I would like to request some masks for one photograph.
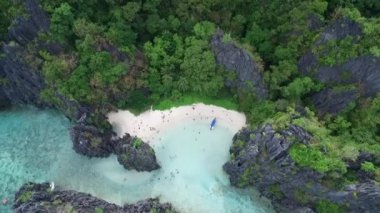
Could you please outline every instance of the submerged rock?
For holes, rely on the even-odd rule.
[[[161,204],[157,198],[153,199],[148,199],[140,201],[134,204],[127,204],[122,207],[94,197],[89,194],[68,190],[56,190],[52,191],[50,188],[49,183],[38,184],[34,183],[27,183],[22,186],[15,196],[13,210],[15,213],[34,212],[46,212],[50,213],[63,212],[115,212],[123,213],[136,212],[142,213],[159,212],[176,212],[176,210],[168,203]]]
[[[224,66],[228,71],[236,73],[236,80],[226,80],[226,86],[247,90],[256,94],[260,98],[266,98],[268,92],[263,80],[262,74],[259,69],[259,66],[254,62],[252,58],[247,51],[237,47],[236,45],[230,42],[223,42],[223,32],[219,29],[212,38],[211,42],[212,50],[215,55],[217,63]]]
[[[232,185],[240,187],[251,185],[257,188],[262,195],[272,200],[273,206],[280,212],[309,212],[316,209],[318,205],[331,205],[349,212],[380,212],[380,187],[371,182],[361,183],[344,188],[340,190],[325,185],[324,182],[328,177],[314,170],[297,166],[289,154],[289,151],[293,144],[300,143],[307,145],[311,142],[313,136],[299,126],[292,125],[286,129],[276,130],[270,125],[265,125],[255,130],[243,129],[233,137],[233,144],[230,150],[231,158],[223,167],[229,176]]]
[[[115,152],[117,155],[118,162],[122,165],[127,169],[134,169],[138,171],[150,171],[155,170],[160,168],[157,162],[154,150],[146,143],[137,138],[133,138],[127,134],[123,138],[116,140]]]

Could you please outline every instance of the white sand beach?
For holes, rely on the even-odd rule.
[[[190,119],[195,120],[206,120],[211,122],[213,118],[217,118],[217,126],[221,125],[226,127],[232,131],[236,132],[246,125],[246,119],[244,114],[239,112],[212,105],[207,105],[200,103],[191,105],[171,108],[171,109],[162,111],[158,110],[149,110],[137,116],[136,116],[127,110],[121,110],[117,112],[112,112],[107,115],[118,136],[122,137],[126,132],[133,136],[137,136],[147,143],[152,143],[159,134],[159,133],[172,126]]]

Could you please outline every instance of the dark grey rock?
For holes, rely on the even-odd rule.
[[[17,193],[16,192],[13,208],[14,213],[35,212],[47,213],[66,212],[70,212],[72,211],[82,213],[95,212],[96,208],[103,210],[104,212],[127,213],[133,212],[140,213],[149,213],[155,210],[157,212],[178,212],[168,203],[161,204],[157,198],[143,200],[133,204],[128,204],[122,207],[117,205],[92,196],[89,194],[68,190],[57,190],[51,191],[48,183],[39,184],[33,183],[28,183],[23,185]]]
[[[314,31],[318,30],[324,26],[324,24],[322,20],[322,18],[315,14],[310,14],[308,18],[308,26],[310,30]]]
[[[346,108],[350,103],[352,103],[357,100],[358,96],[358,92],[356,89],[352,89],[343,91],[335,91],[332,89],[325,89],[315,94],[311,97],[312,102],[316,108],[318,112],[319,115],[326,115],[324,114],[336,115]]]
[[[314,94],[311,99],[317,110],[319,115],[323,115],[327,114],[336,115],[347,107],[350,103],[355,102],[358,98],[362,97],[366,98],[375,96],[380,90],[380,59],[372,56],[361,56],[333,66],[327,66],[318,64],[318,58],[309,50],[301,57],[298,63],[298,69],[301,74],[311,76],[316,80],[326,85],[326,89]],[[352,36],[355,42],[359,39],[362,34],[361,26],[358,23],[347,18],[342,18],[334,21],[323,30],[318,39],[313,46],[319,46],[331,40],[340,40],[345,38],[348,36]],[[351,89],[337,91],[333,88],[337,86],[347,86],[351,84]],[[356,89],[352,89],[352,85],[356,87]]]
[[[233,144],[230,150],[231,158],[223,167],[224,170],[229,176],[231,184],[238,187],[243,187],[251,185],[257,188],[262,195],[270,199],[273,205],[278,212],[313,212],[318,202],[326,200],[330,202],[344,207],[350,212],[380,212],[379,200],[380,192],[380,187],[374,184],[360,183],[341,190],[329,187],[323,184],[323,180],[328,177],[316,171],[296,165],[289,154],[289,150],[292,145],[296,143],[301,143],[308,145],[312,139],[311,135],[301,127],[294,125],[282,130],[274,130],[271,125],[265,125],[255,130],[243,129],[233,137]],[[362,158],[369,159],[368,156]]]
[[[13,47],[5,45],[3,48],[3,50],[6,56],[2,65],[3,70],[5,74],[8,83],[3,86],[3,91],[12,102],[16,104],[30,104],[39,107],[49,106],[45,103],[40,99],[40,93],[44,87],[44,82],[39,71],[33,69],[29,66],[24,63],[20,58],[18,54],[22,47]]]
[[[5,73],[4,73],[2,64],[3,62],[4,61],[0,60],[0,109],[3,108],[9,107],[11,106],[11,102],[10,100],[3,90],[4,84],[6,84],[8,80],[7,79]]]
[[[375,155],[370,153],[364,152],[360,152],[360,153],[355,161],[348,161],[348,168],[354,170],[359,170],[361,168],[361,164],[365,162],[365,161],[377,163],[376,161],[378,160]],[[378,158],[380,158],[379,156]]]
[[[329,26],[326,27],[324,31],[320,36],[316,43],[317,45],[321,44],[326,43],[331,40],[339,40],[343,39],[348,36],[352,36],[354,37],[359,36],[362,34],[362,30],[359,24],[356,22],[348,18],[342,18],[332,22]]]
[[[111,137],[107,135],[102,134],[99,129],[94,126],[80,124],[76,124],[70,131],[73,144],[73,149],[78,153],[90,157],[108,157],[112,152],[113,148],[110,142],[109,142]]]
[[[3,73],[4,73],[8,83],[3,87],[3,91],[12,102],[18,104],[29,104],[41,107],[49,106],[49,104],[43,102],[39,96],[41,91],[44,87],[44,83],[39,70],[24,62],[24,58],[23,55],[28,54],[28,57],[34,57],[35,52],[30,52],[27,46],[37,37],[39,33],[48,31],[49,25],[49,19],[45,12],[40,7],[37,0],[26,0],[24,3],[27,14],[27,17],[20,17],[16,19],[9,30],[8,36],[9,38],[8,44],[3,44],[2,51],[5,57],[0,64]]]
[[[11,106],[11,102],[10,101],[3,91],[0,85],[0,109],[9,107]]]
[[[297,67],[299,71],[302,75],[307,75],[311,74],[311,71],[317,67],[318,63],[318,61],[316,57],[311,51],[307,51],[300,59],[298,62]]]
[[[73,149],[78,153],[90,157],[107,157],[113,153],[117,155],[118,162],[125,168],[129,170],[134,169],[138,171],[152,171],[160,168],[157,162],[154,149],[146,143],[136,138],[134,138],[127,134],[122,138],[117,139],[113,138],[114,135],[112,131],[100,132],[99,128],[88,124],[79,122],[71,130],[71,136],[73,144]]]
[[[348,206],[347,208],[347,212],[354,213],[359,212],[372,213],[376,213],[380,211],[380,187],[373,182],[364,182],[366,183],[361,183],[353,185],[350,185],[341,191],[332,191],[327,193],[327,199],[332,200],[336,203],[342,205]]]
[[[348,61],[340,65],[329,67],[322,67],[316,72],[315,77],[318,81],[325,83],[328,85],[336,85],[357,84],[360,88],[360,92],[362,96],[367,97],[372,97],[376,95],[380,90],[380,58],[369,56],[361,56],[354,59]]]
[[[123,168],[130,169],[134,169],[138,171],[150,171],[155,170],[160,168],[157,162],[154,150],[148,144],[144,142],[139,139],[130,137],[130,135],[125,135],[123,138],[116,140],[115,154],[117,154],[117,158],[119,163],[125,167]]]
[[[27,17],[19,17],[12,23],[12,27],[10,28],[8,33],[9,39],[14,41],[18,43],[22,46],[25,46],[36,38],[40,32],[47,32],[49,28],[50,22],[48,17],[46,13],[42,9],[39,5],[39,0],[26,0],[24,4],[27,13]]]
[[[319,36],[319,38],[314,44],[314,46],[319,46],[326,43],[331,40],[340,40],[345,38],[348,36],[352,36],[357,39],[362,35],[362,31],[360,26],[358,23],[347,18],[341,18],[330,23]],[[316,56],[309,50],[301,57],[298,63],[298,70],[304,75],[311,74],[313,73],[309,73],[314,69],[318,68],[318,62]]]
[[[254,93],[260,98],[266,98],[268,92],[263,80],[262,74],[259,69],[258,65],[252,59],[248,52],[238,47],[232,43],[227,43],[223,42],[223,32],[219,29],[212,38],[211,42],[212,50],[215,55],[217,64],[222,65],[228,70],[236,73],[237,79],[233,81],[226,80],[226,86],[233,87],[240,89],[244,89]]]
[[[360,97],[375,97],[380,91],[380,58],[369,56],[361,56],[348,61],[340,65],[329,67],[322,67],[316,71],[314,78],[321,82],[326,84],[328,88],[319,92],[311,97],[312,101],[320,115],[328,113],[332,115],[336,115],[344,109],[351,103]],[[341,87],[345,85],[353,85],[358,89],[347,89],[336,91],[331,87],[337,86]]]

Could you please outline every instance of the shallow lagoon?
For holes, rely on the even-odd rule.
[[[0,197],[8,196],[13,199],[12,195],[24,182],[31,181],[39,182],[44,181],[55,181],[57,185],[65,188],[90,193],[111,202],[122,204],[126,202],[133,202],[150,197],[160,197],[161,201],[171,202],[180,212],[271,212],[266,201],[259,198],[253,189],[241,190],[229,186],[228,178],[222,170],[222,166],[228,158],[228,152],[234,132],[223,126],[219,126],[211,132],[208,127],[208,121],[196,121],[190,120],[177,125],[161,133],[153,144],[157,157],[162,169],[150,173],[146,172],[126,171],[122,166],[118,164],[115,156],[105,159],[89,159],[76,153],[72,150],[68,131],[69,121],[60,114],[50,111],[40,111],[33,109],[24,109],[0,113],[0,140],[2,149],[0,151],[0,184],[1,188]],[[1,206],[0,212],[5,212],[5,207]]]

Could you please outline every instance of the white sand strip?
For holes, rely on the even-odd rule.
[[[244,114],[239,112],[212,105],[207,105],[200,103],[192,105],[177,107],[162,111],[156,110],[149,110],[137,116],[126,110],[121,110],[117,112],[112,112],[108,114],[109,121],[112,125],[118,136],[122,137],[126,132],[133,136],[137,136],[146,142],[151,143],[159,133],[170,127],[179,123],[190,119],[197,120],[205,120],[211,122],[213,118],[217,118],[217,125],[225,126],[232,131],[236,132],[246,125],[246,119]]]

